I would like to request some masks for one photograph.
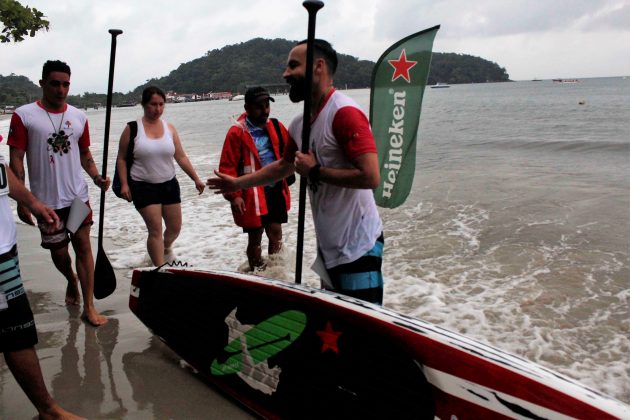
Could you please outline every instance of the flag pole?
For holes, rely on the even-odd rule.
[[[315,36],[316,13],[325,5],[322,1],[314,0],[307,0],[302,3],[308,13],[308,27],[305,77],[307,90],[305,95],[302,125],[302,140],[301,153],[308,153],[309,149],[310,133],[310,121],[312,96],[313,62],[313,47]],[[301,284],[303,252],[305,216],[305,208],[307,181],[307,176],[300,176],[300,184],[297,239],[296,255],[295,284]]]

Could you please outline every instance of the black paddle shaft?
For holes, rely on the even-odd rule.
[[[102,299],[112,294],[115,290],[117,284],[115,273],[108,259],[103,246],[103,233],[105,202],[105,190],[101,188],[98,240],[98,249],[95,263],[94,274],[94,297],[97,299]],[[113,79],[114,73],[116,46],[116,37],[122,33],[122,30],[110,29],[109,32],[112,36],[111,41],[110,63],[109,74],[104,137],[102,172],[101,176],[106,179],[107,173],[107,163],[110,121],[112,102]]]
[[[314,62],[313,46],[315,37],[316,17],[317,12],[325,5],[322,1],[312,0],[305,0],[302,5],[308,10],[308,27],[305,78],[306,80],[306,92],[304,100],[304,108],[302,122],[302,142],[301,149],[302,153],[308,153],[309,148],[311,125],[312,90],[313,70],[313,60]],[[303,248],[305,217],[305,208],[307,181],[307,177],[301,175],[300,180],[300,187],[298,217],[297,243],[296,254],[295,283],[300,285],[302,273]]]
[[[110,125],[113,89],[114,72],[116,49],[116,37],[124,32],[118,29],[111,29],[108,31],[111,35],[111,41],[110,60],[108,84],[104,133],[104,135],[102,170],[101,176],[105,179],[107,175],[107,163]],[[98,249],[102,248],[103,230],[105,199],[105,190],[102,188],[100,199],[99,227],[98,238]]]

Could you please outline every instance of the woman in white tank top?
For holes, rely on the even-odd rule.
[[[182,222],[180,189],[175,174],[175,161],[194,182],[200,195],[206,186],[198,176],[184,150],[177,132],[174,126],[161,119],[164,109],[166,97],[162,90],[153,86],[144,89],[142,96],[142,104],[144,111],[144,116],[136,121],[138,127],[133,149],[133,164],[128,175],[126,163],[127,149],[130,142],[130,128],[127,124],[120,138],[117,162],[117,167],[121,182],[121,197],[133,203],[145,222],[148,231],[147,250],[153,264],[158,267],[175,259],[171,247],[181,231]],[[162,220],[166,228],[162,232]]]

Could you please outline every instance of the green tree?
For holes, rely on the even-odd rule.
[[[0,23],[3,27],[0,33],[0,42],[5,43],[13,41],[18,42],[23,41],[25,36],[35,37],[36,32],[44,29],[48,32],[50,22],[44,19],[44,14],[35,8],[21,5],[18,1],[12,0],[0,0]]]

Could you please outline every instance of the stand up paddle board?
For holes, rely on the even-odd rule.
[[[521,358],[434,325],[349,297],[321,290],[240,273],[169,268],[158,271],[133,271],[130,308],[139,319],[181,357],[218,387],[264,418],[362,418],[479,419],[502,418],[535,419],[584,418],[589,419],[630,418],[630,406],[586,388],[573,380]]]

